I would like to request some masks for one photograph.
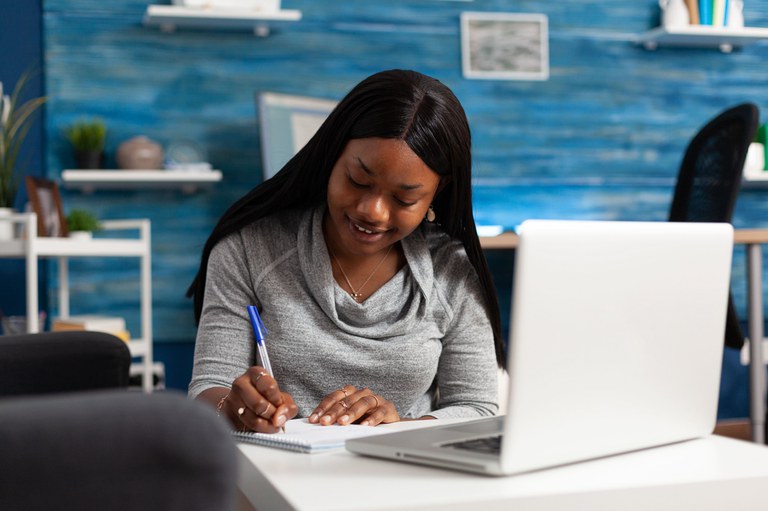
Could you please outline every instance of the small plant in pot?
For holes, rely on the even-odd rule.
[[[101,224],[97,217],[88,211],[80,209],[74,209],[67,215],[66,220],[70,238],[85,239],[91,239],[93,231],[97,231],[102,228]]]
[[[3,84],[0,80],[0,217],[8,217],[13,213],[19,186],[19,181],[25,170],[25,166],[17,160],[22,146],[34,120],[36,119],[35,112],[46,100],[45,96],[24,100],[24,90],[34,71],[29,70],[22,75],[17,81],[10,95],[4,93]],[[0,240],[8,240],[13,238],[13,223],[0,219]]]
[[[82,120],[75,123],[65,129],[65,136],[72,146],[77,167],[83,169],[99,169],[104,167],[105,155],[104,151],[106,136],[106,126],[103,120],[97,118],[90,120]]]

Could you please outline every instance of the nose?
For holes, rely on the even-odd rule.
[[[374,225],[379,224],[387,224],[389,217],[389,208],[384,198],[379,194],[368,194],[359,201],[356,208],[358,213],[362,218],[361,219]]]

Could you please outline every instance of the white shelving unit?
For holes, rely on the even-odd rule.
[[[187,193],[192,193],[201,187],[209,186],[222,180],[222,174],[220,170],[202,171],[143,170],[93,170],[67,169],[62,171],[62,182],[65,187],[71,189],[79,189],[86,193],[92,193],[96,188],[109,189],[167,188],[178,188]]]
[[[652,29],[640,35],[636,41],[650,51],[662,46],[695,47],[718,48],[725,53],[730,53],[733,48],[768,40],[768,28],[745,27],[741,28],[732,28],[703,25],[691,25],[682,27],[667,28],[662,26]]]
[[[72,257],[138,257],[140,261],[140,336],[129,341],[129,348],[132,356],[141,359],[131,365],[131,373],[140,373],[142,377],[142,387],[145,392],[151,392],[153,388],[153,371],[158,367],[153,362],[153,352],[150,221],[146,219],[101,221],[104,230],[138,231],[138,237],[109,239],[103,238],[84,240],[61,237],[38,237],[37,232],[37,215],[32,212],[3,217],[2,221],[22,226],[25,237],[0,241],[0,258],[26,259],[26,302],[27,332],[32,333],[39,332],[38,261],[43,258],[54,258],[58,259],[59,299],[59,317],[68,317],[70,313],[69,275],[68,260]]]
[[[255,35],[263,37],[268,35],[272,26],[280,23],[297,21],[301,19],[301,10],[278,10],[272,11],[249,9],[219,9],[191,7],[174,5],[149,5],[144,17],[144,25],[158,27],[165,32],[174,32],[178,28],[189,28],[219,30],[252,30]]]

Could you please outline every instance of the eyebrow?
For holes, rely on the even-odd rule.
[[[423,187],[423,184],[403,184],[405,183],[397,185],[400,189],[408,191],[412,190],[416,190]],[[357,161],[361,167],[368,175],[373,176],[374,172],[364,163],[360,157],[356,157]]]

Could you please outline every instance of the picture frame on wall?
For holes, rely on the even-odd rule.
[[[296,95],[271,92],[262,92],[257,95],[262,152],[263,179],[267,180],[274,176],[313,136],[337,104],[335,100]]]
[[[548,80],[549,73],[548,17],[543,14],[526,13],[462,12],[461,17],[462,70],[464,78],[477,79],[516,80]]]
[[[33,211],[37,216],[37,222],[38,236],[45,237],[64,237],[68,236],[68,231],[58,184],[54,181],[38,177],[29,176],[25,178],[28,197]]]

